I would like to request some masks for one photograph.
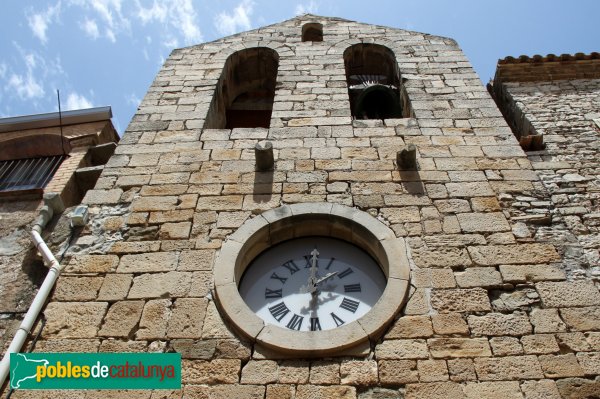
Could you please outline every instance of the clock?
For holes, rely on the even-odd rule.
[[[410,272],[407,250],[403,238],[395,236],[393,231],[377,219],[365,212],[338,204],[322,203],[303,203],[284,206],[269,210],[248,220],[224,241],[214,264],[215,303],[226,325],[243,338],[284,357],[306,357],[339,356],[368,352],[371,343],[379,339],[406,302]]]
[[[317,236],[300,238],[289,240],[266,250],[251,262],[241,279],[239,290],[241,296],[252,311],[266,323],[297,331],[317,331],[334,329],[356,320],[368,313],[378,300],[385,289],[386,283],[385,275],[375,260],[359,247],[338,239]]]

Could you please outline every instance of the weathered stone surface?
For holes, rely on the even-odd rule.
[[[182,251],[179,257],[179,262],[177,270],[182,271],[193,271],[197,270],[208,271],[212,270],[215,253],[215,251],[211,249],[204,249],[200,250],[192,250]]]
[[[554,353],[559,351],[559,347],[555,338],[553,334],[536,334],[522,337],[521,341],[523,348],[525,354],[543,354]]]
[[[460,313],[442,313],[431,316],[433,328],[436,334],[447,335],[457,334],[464,335],[468,334],[469,330],[466,321],[462,317]]]
[[[277,382],[278,378],[278,366],[276,362],[271,360],[251,360],[242,368],[241,383],[244,384],[264,384]]]
[[[519,283],[529,281],[533,282],[542,281],[563,280],[565,279],[565,275],[564,271],[553,265],[500,265],[500,272],[504,281],[512,283]]]
[[[580,366],[575,355],[571,353],[567,354],[561,355],[543,355],[539,356],[539,362],[547,378],[580,377],[584,375],[584,371]]]
[[[542,370],[536,356],[530,355],[526,356],[512,356],[493,358],[474,358],[476,372],[480,380],[485,381],[490,381],[524,379],[539,379],[544,377]]]
[[[202,298],[179,298],[175,300],[171,309],[171,316],[168,323],[167,334],[168,338],[196,338],[201,337],[206,308],[209,300]]]
[[[510,227],[503,213],[499,212],[492,212],[488,213],[460,213],[457,215],[460,226],[463,232],[470,233],[477,233],[494,232],[509,231]]]
[[[73,257],[69,262],[65,268],[65,272],[72,273],[104,273],[114,271],[120,259],[115,255],[79,255]]]
[[[562,398],[577,399],[590,399],[596,397],[600,391],[600,381],[581,378],[568,378],[557,380],[556,385]]]
[[[459,382],[476,380],[477,378],[475,371],[473,360],[468,358],[459,358],[455,359],[449,359],[447,362],[448,369],[450,376],[450,380]]]
[[[505,382],[483,382],[479,383],[471,382],[467,383],[463,389],[467,399],[494,398],[517,399],[522,399],[523,397],[520,387],[519,382],[515,381],[507,381]]]
[[[273,384],[267,386],[265,399],[293,399],[295,394],[295,385]]]
[[[392,385],[405,384],[413,382],[418,382],[417,362],[413,360],[381,360],[378,362],[379,370],[379,378],[381,383]]]
[[[480,357],[491,356],[491,351],[487,339],[483,338],[431,338],[427,342],[431,355],[435,358],[445,358],[468,357]]]
[[[440,312],[462,312],[485,311],[491,310],[491,307],[488,295],[486,290],[479,288],[474,288],[472,289],[458,289],[436,290],[432,292],[431,299],[431,303],[434,308]]]
[[[552,245],[542,244],[522,244],[518,245],[498,245],[471,247],[468,248],[469,254],[476,265],[489,266],[505,264],[529,264],[546,263],[559,260],[559,256]]]
[[[584,307],[582,308],[560,309],[560,314],[568,326],[570,328],[577,331],[598,330],[600,329],[600,307]]]
[[[381,388],[372,388],[358,394],[358,399],[398,399],[400,394],[397,390]]]
[[[191,273],[171,271],[167,273],[143,274],[133,279],[133,285],[130,290],[128,296],[130,299],[149,298],[172,297],[182,297],[186,295],[189,290],[191,282]]]
[[[429,382],[446,381],[449,379],[447,366],[445,360],[417,360],[417,367],[419,375],[419,382]]]
[[[309,380],[311,384],[327,384],[325,385],[340,384],[340,366],[339,362],[335,361],[325,360],[316,360],[311,362],[310,373],[310,378]]]
[[[46,326],[42,331],[42,337],[69,338],[95,338],[100,327],[108,306],[107,302],[87,302],[83,303],[77,302],[52,302],[47,305],[45,312],[47,320]]]
[[[174,270],[177,268],[178,255],[174,252],[154,252],[148,253],[127,255],[123,255],[119,263],[117,270],[120,273],[134,273],[157,272],[164,272]]]
[[[557,309],[534,309],[530,314],[530,320],[534,327],[534,333],[546,333],[559,332],[566,331],[566,325],[560,317],[558,313]]]
[[[600,375],[600,352],[587,352],[583,353],[577,353],[576,357],[579,364],[583,370],[586,375],[592,376],[596,375]]]
[[[536,288],[540,295],[542,302],[545,307],[566,307],[589,306],[597,306],[600,302],[600,293],[597,288],[592,282],[580,281],[572,282],[540,282],[536,284]]]
[[[386,340],[376,347],[376,355],[378,359],[420,359],[428,357],[428,352],[425,340],[417,339],[408,339],[404,340]]]
[[[520,336],[530,334],[532,331],[532,327],[526,314],[521,312],[510,313],[512,314],[490,313],[483,316],[469,316],[468,319],[469,326],[473,335],[480,336],[499,336],[503,335]]]
[[[514,337],[506,337],[503,336],[499,337],[494,337],[489,340],[493,352],[495,356],[519,355],[523,354],[523,349],[521,344],[518,338]]]
[[[146,339],[150,340],[155,339],[164,339],[165,335],[166,335],[167,325],[171,312],[171,299],[158,299],[156,300],[149,300],[145,305],[141,317],[138,330],[136,334],[137,339]]]
[[[58,301],[86,301],[95,300],[103,282],[103,277],[78,277],[62,276],[57,282],[54,294],[54,298]]]
[[[116,337],[129,337],[132,333],[137,325],[141,315],[144,305],[144,301],[120,301],[113,304],[109,309],[104,320],[103,325],[98,335]]]
[[[456,281],[459,287],[463,288],[484,287],[492,287],[502,285],[502,278],[499,272],[495,268],[489,267],[472,267],[474,268],[469,268],[463,272],[459,272],[455,273]]]
[[[346,361],[342,361],[340,369],[341,383],[345,385],[349,385],[368,386],[377,384],[378,380],[378,371],[377,362],[373,360],[350,360]]]
[[[297,360],[283,360],[279,365],[279,375],[278,382],[285,384],[304,384],[308,383],[309,379],[309,364],[307,361]]]
[[[82,201],[83,204],[94,205],[114,204],[118,203],[124,190],[118,189],[111,189],[109,190],[88,190],[85,196]]]
[[[434,250],[430,249],[421,249],[419,248],[412,251],[413,258],[418,267],[424,268],[435,267],[461,267],[470,266],[472,263],[467,250],[463,248],[438,248]]]
[[[405,399],[442,399],[453,398],[460,399],[465,398],[461,385],[454,382],[437,382],[433,383],[409,384],[406,387]]]
[[[102,285],[98,294],[98,300],[103,301],[111,301],[122,300],[126,298],[133,279],[133,274],[107,274],[103,281]]]
[[[182,383],[187,384],[220,384],[218,383],[234,384],[238,382],[241,369],[241,364],[240,360],[234,359],[217,359],[210,361],[182,359],[182,368],[181,373],[182,379]]]
[[[328,386],[306,385],[300,385],[297,387],[295,399],[323,399],[328,398],[351,399],[356,399],[356,388],[347,386]]]
[[[393,326],[386,334],[386,339],[403,338],[419,338],[433,336],[433,331],[431,322],[428,316],[404,316],[394,322]]]
[[[523,381],[521,384],[521,389],[527,399],[560,399],[561,397],[557,388],[555,381],[551,380],[532,380],[528,381]]]

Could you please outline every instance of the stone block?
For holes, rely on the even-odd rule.
[[[429,316],[404,316],[394,322],[390,330],[386,334],[386,339],[403,338],[418,338],[429,337],[433,335],[433,330]]]
[[[446,399],[450,398],[457,399],[461,399],[465,398],[461,385],[454,382],[436,382],[432,383],[407,384],[404,399]]]
[[[160,226],[159,237],[163,240],[187,239],[190,235],[191,226],[191,222],[180,222],[178,223],[165,223]]]
[[[553,308],[587,306],[595,306],[600,304],[600,293],[597,287],[590,281],[581,281],[565,282],[540,282],[536,284],[536,288],[545,307]]]
[[[466,322],[460,313],[440,313],[431,316],[433,328],[436,334],[445,335],[451,335],[456,334],[465,335],[469,334],[469,330]]]
[[[265,399],[293,399],[295,395],[295,385],[274,384],[272,385],[267,385],[266,390],[266,394]],[[256,398],[262,398],[261,396]]]
[[[72,257],[68,264],[65,268],[65,272],[70,273],[107,273],[116,269],[119,259],[116,255],[77,255]]]
[[[191,281],[192,273],[171,271],[167,273],[161,273],[143,274],[133,279],[133,283],[128,296],[131,299],[150,298],[173,297],[183,297],[189,292]]]
[[[445,360],[417,360],[417,367],[419,375],[419,382],[430,382],[447,381],[449,378],[448,373],[448,369]]]
[[[382,384],[389,385],[397,385],[418,382],[417,362],[413,360],[381,360],[378,362],[379,370],[379,379]]]
[[[107,302],[51,302],[47,306],[44,312],[47,319],[46,327],[42,331],[42,337],[48,337],[69,339],[74,338],[95,338],[100,327],[108,306]]]
[[[352,399],[356,399],[356,388],[347,386],[338,385],[328,386],[306,385],[299,385],[296,390],[296,394],[295,399],[315,399],[320,398]]]
[[[554,247],[554,246],[546,244],[520,244],[518,245],[493,245],[487,246],[469,247],[468,250],[471,257],[476,264],[484,266],[489,266],[505,264],[533,264],[553,262],[559,260],[559,256]]]
[[[544,373],[547,378],[583,377],[585,373],[579,364],[575,355],[571,353],[560,355],[541,355],[538,359]]]
[[[122,256],[117,269],[117,272],[122,273],[136,273],[159,272],[165,272],[177,269],[178,255],[176,252],[152,252],[148,253],[125,255]]]
[[[145,305],[141,317],[138,330],[136,334],[137,339],[146,340],[164,339],[166,335],[167,325],[171,312],[171,299],[158,299],[156,300],[149,300]]]
[[[104,279],[98,295],[98,300],[103,301],[115,301],[122,300],[126,298],[133,279],[133,274],[107,274]]]
[[[576,354],[577,360],[583,370],[585,375],[591,376],[595,376],[600,375],[600,352],[584,352]]]
[[[515,399],[523,399],[519,383],[518,381],[508,381],[504,382],[484,382],[480,383],[472,382],[468,382],[464,387],[464,391],[466,398],[471,399],[492,398]]]
[[[501,212],[491,212],[487,213],[461,213],[457,214],[458,220],[462,231],[468,233],[484,233],[495,232],[510,231],[510,227],[503,213]]]
[[[425,340],[419,339],[408,339],[404,340],[386,340],[376,347],[376,355],[378,359],[421,359],[428,358],[428,352]]]
[[[474,267],[466,269],[464,272],[456,272],[455,275],[456,281],[459,287],[463,288],[484,287],[493,287],[502,285],[502,278],[500,273],[493,267]]]
[[[308,383],[309,379],[309,370],[310,370],[308,361],[296,360],[285,360],[279,363],[279,375],[278,382],[284,384],[304,384]]]
[[[563,321],[560,317],[557,309],[533,309],[530,314],[530,321],[534,326],[534,330],[536,334],[541,333],[546,333],[561,332],[566,331],[567,327]]]
[[[556,380],[556,385],[562,398],[575,399],[592,399],[597,396],[600,391],[600,381],[581,378],[568,378],[564,379]]]
[[[523,347],[525,354],[546,354],[558,352],[560,350],[554,335],[550,334],[538,334],[532,335],[525,336],[521,338],[521,343]]]
[[[426,249],[417,248],[412,251],[413,258],[417,266],[421,268],[440,267],[438,268],[449,267],[469,267],[472,263],[467,250],[464,248],[443,247],[432,249],[430,248]]]
[[[341,384],[347,385],[366,386],[376,385],[378,382],[378,371],[377,362],[373,360],[348,360],[346,361],[342,361],[340,368]]]
[[[83,276],[79,277],[63,276],[57,281],[53,297],[54,300],[59,301],[86,301],[95,300],[104,280],[102,277],[87,277]]]
[[[197,270],[208,271],[212,270],[213,266],[214,258],[215,254],[215,250],[211,249],[204,249],[200,250],[190,250],[182,251],[179,257],[179,262],[176,270],[183,271],[193,271]]]
[[[556,266],[552,265],[545,265],[500,265],[500,272],[504,281],[511,283],[536,282],[540,281],[565,280],[565,272]]]
[[[469,326],[473,335],[478,336],[502,336],[506,335],[513,336],[520,336],[530,334],[532,331],[532,327],[526,314],[521,312],[516,312],[510,314],[494,313],[490,313],[483,316],[476,316],[472,315],[468,317]]]
[[[140,319],[144,305],[144,301],[120,301],[114,303],[109,309],[106,315],[101,329],[98,334],[102,336],[117,337],[129,337],[137,325]]]
[[[487,311],[491,310],[491,307],[487,291],[481,288],[474,288],[470,289],[456,289],[434,290],[431,295],[431,303],[433,308],[442,313],[455,312],[466,312]]]
[[[596,306],[597,307],[589,307],[565,309],[560,309],[560,315],[570,329],[577,331],[600,330],[600,307]]]
[[[491,356],[491,350],[487,339],[483,338],[432,338],[427,341],[428,346],[432,357],[437,358],[450,358],[473,357],[480,357]]]
[[[473,360],[469,358],[459,358],[455,359],[451,359],[447,360],[447,365],[451,380],[459,382],[470,381],[476,380],[477,378],[475,371]]]
[[[339,362],[331,360],[315,360],[311,362],[310,371],[310,375],[309,380],[311,384],[317,384],[332,385],[340,383],[340,366]]]
[[[242,368],[241,381],[242,384],[265,384],[278,382],[278,367],[277,362],[270,360],[251,360]]]
[[[494,358],[474,358],[476,372],[481,381],[517,380],[520,379],[540,379],[544,377],[540,364],[536,356],[530,355],[525,356],[510,356]]]
[[[85,196],[82,201],[82,204],[91,205],[102,205],[115,204],[119,203],[121,197],[123,193],[123,189],[96,190],[91,189],[93,190],[88,190]]]
[[[181,374],[182,380],[182,384],[234,384],[238,383],[241,369],[241,362],[237,359],[215,359],[211,361],[182,359]]]
[[[171,310],[171,316],[168,323],[167,334],[168,338],[197,338],[201,336],[208,299],[202,298],[179,298],[175,300]]]
[[[523,381],[521,384],[521,389],[527,399],[562,399],[556,385],[555,381],[551,380],[531,380],[529,381]]]
[[[506,337],[502,336],[500,337],[494,337],[489,340],[493,352],[495,356],[521,355],[523,352],[522,346],[518,338],[514,337]]]

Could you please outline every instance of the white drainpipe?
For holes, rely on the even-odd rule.
[[[35,323],[45,303],[63,268],[56,259],[40,235],[43,229],[52,218],[54,211],[51,201],[45,195],[46,205],[43,206],[30,234],[33,242],[35,246],[42,256],[46,264],[50,269],[15,335],[0,364],[0,387],[3,387],[10,370],[10,353],[17,353],[21,350]],[[61,208],[55,210],[63,211]]]

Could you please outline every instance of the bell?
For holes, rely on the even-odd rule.
[[[391,86],[379,84],[373,84],[361,91],[356,100],[354,108],[354,114],[357,119],[380,119],[401,118],[402,112],[397,91]]]

